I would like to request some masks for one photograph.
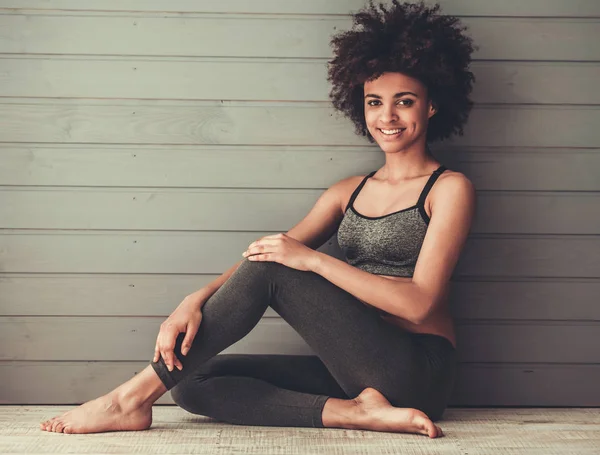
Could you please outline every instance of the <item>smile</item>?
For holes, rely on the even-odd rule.
[[[378,128],[378,129],[381,133],[383,135],[388,138],[395,138],[401,136],[401,135],[406,128],[401,128],[386,130],[388,129],[383,130]]]

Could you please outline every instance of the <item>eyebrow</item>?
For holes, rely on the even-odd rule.
[[[404,92],[396,93],[394,96],[394,98],[402,97],[403,96],[409,94],[407,95],[412,95],[418,98],[418,95],[412,92],[406,91]],[[378,99],[382,99],[382,97],[378,95],[374,94],[369,94],[365,95],[365,98],[370,97],[376,98]]]

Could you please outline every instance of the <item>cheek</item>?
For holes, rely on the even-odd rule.
[[[369,124],[369,126],[376,120],[376,116],[370,111],[365,111],[365,120],[368,126]]]
[[[414,130],[418,129],[422,130],[427,128],[428,121],[427,112],[415,112],[411,117],[411,124]]]

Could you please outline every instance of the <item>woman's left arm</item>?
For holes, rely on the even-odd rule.
[[[328,255],[315,251],[315,259],[312,263],[311,270],[363,301],[386,312],[417,324],[424,322],[434,309],[444,295],[457,262],[470,230],[475,213],[476,201],[475,189],[471,182],[461,173],[454,173],[440,178],[430,193],[431,213],[428,229],[410,282],[390,280],[361,270]]]

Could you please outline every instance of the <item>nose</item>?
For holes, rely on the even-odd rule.
[[[388,105],[383,108],[380,112],[381,112],[380,122],[383,124],[388,124],[396,122],[398,120],[398,116],[396,112],[395,111],[395,107],[392,103],[392,105]]]

